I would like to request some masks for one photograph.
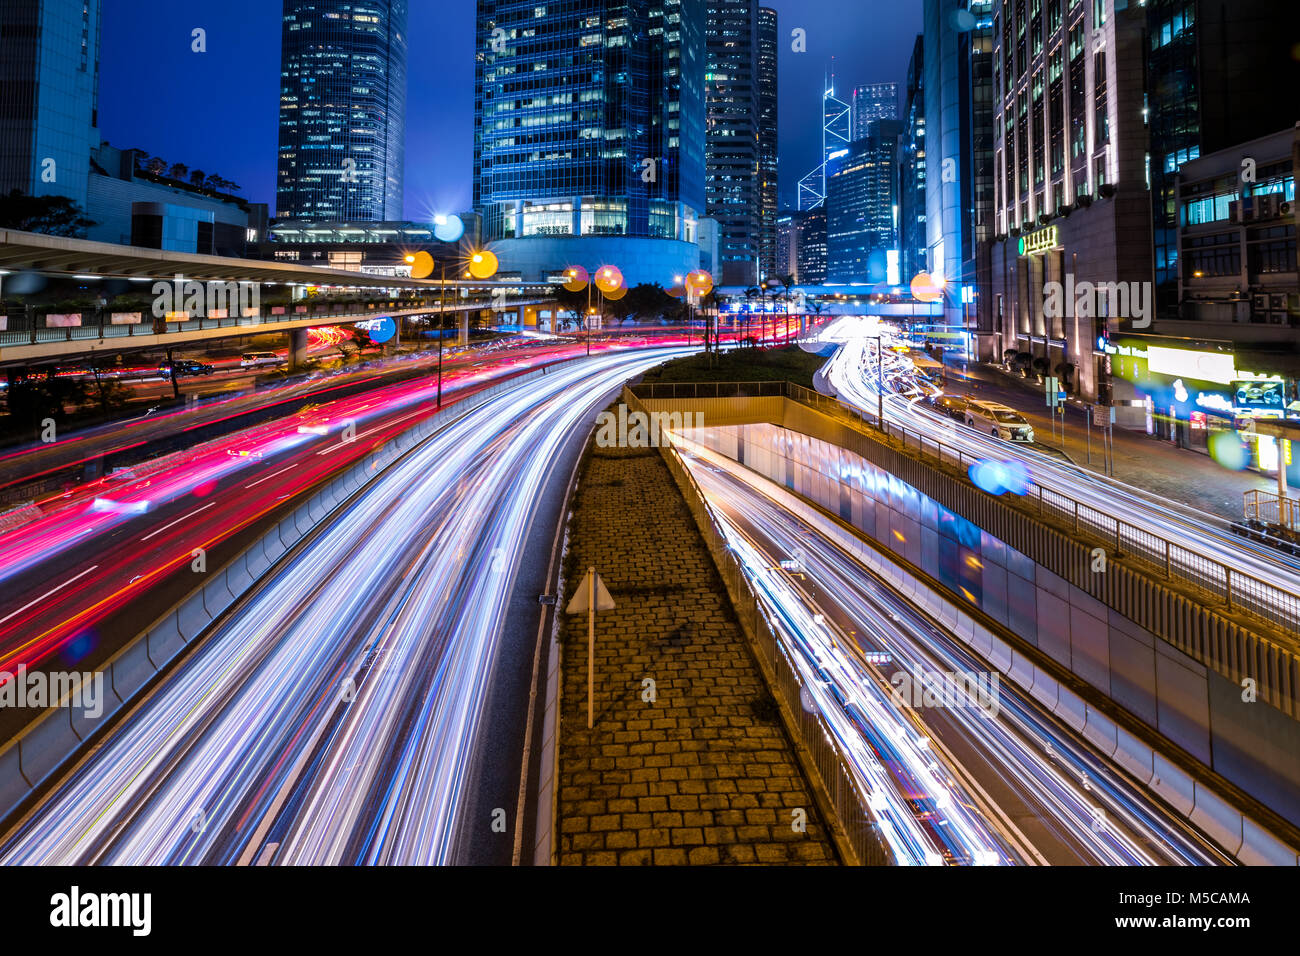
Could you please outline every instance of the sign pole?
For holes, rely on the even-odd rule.
[[[1087,463],[1091,466],[1091,426],[1094,413],[1094,406],[1089,405],[1087,411],[1086,417],[1087,439]]]
[[[587,583],[589,627],[588,694],[588,719],[587,726],[590,731],[594,725],[594,624],[596,609],[595,584],[595,569],[593,565],[589,570]]]

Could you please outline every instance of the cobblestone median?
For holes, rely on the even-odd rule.
[[[595,728],[587,730],[587,615],[563,615],[558,858],[561,865],[829,864],[839,862],[770,694],[753,659],[708,552],[657,450],[590,447],[575,499],[563,600],[566,604],[589,566],[595,565],[618,607],[597,614]]]

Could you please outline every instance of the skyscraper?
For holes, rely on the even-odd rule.
[[[101,8],[99,0],[0,0],[0,194],[16,189],[28,195],[63,195],[85,210],[91,152],[99,146],[97,114]]]
[[[760,280],[777,273],[776,254],[776,225],[778,198],[778,125],[777,121],[778,77],[777,65],[778,23],[776,10],[762,6],[759,10],[758,61],[759,126],[760,227],[759,244]]]
[[[1178,270],[1175,188],[1178,170],[1185,162],[1274,132],[1295,118],[1279,114],[1276,97],[1284,90],[1291,96],[1300,85],[1300,62],[1294,51],[1295,30],[1279,29],[1279,4],[1274,0],[1236,0],[1228,7],[1205,0],[1149,0],[1146,5],[1148,114],[1150,135],[1149,175],[1154,219],[1154,262],[1159,312],[1176,318]],[[1289,9],[1293,26],[1295,9]]]
[[[753,285],[758,279],[761,209],[759,125],[760,99],[758,73],[758,7],[754,0],[707,0],[707,36],[708,66],[706,74],[707,131],[706,148],[706,185],[708,213],[720,226],[721,285]]]
[[[816,208],[799,213],[796,239],[797,277],[800,285],[815,285],[824,283],[827,278],[827,211],[824,203]]]
[[[861,139],[867,137],[870,123],[878,119],[898,120],[898,84],[894,82],[884,82],[859,86],[854,89],[852,95],[853,123],[853,140]]]
[[[661,0],[614,2],[579,0],[547,8],[519,0],[478,0],[473,202],[483,218],[483,236],[497,254],[502,270],[541,280],[571,266],[618,265],[629,284],[648,281],[672,286],[675,276],[698,266],[697,228],[705,202],[704,0]]]
[[[396,221],[402,218],[406,98],[407,38],[407,0],[283,0],[277,218],[331,221]]]
[[[834,75],[829,75],[822,99],[822,111],[823,115],[821,163],[800,179],[798,185],[798,206],[800,210],[808,210],[820,207],[826,200],[826,178],[830,156],[847,146],[853,139],[852,114],[852,105],[835,96]]]
[[[925,118],[928,170],[926,197],[927,258],[931,272],[944,282],[943,322],[954,346],[965,343],[968,326],[974,332],[976,288],[986,288],[987,267],[981,268],[976,258],[982,255],[986,265],[989,251],[979,243],[990,238],[993,205],[992,28],[992,0],[924,0],[924,52]]]
[[[896,181],[895,160],[901,124],[898,120],[872,120],[865,137],[854,141],[839,154],[833,154],[827,177],[827,277],[830,281],[852,283],[881,283],[887,280],[888,252],[898,248],[893,215],[896,202]]]
[[[980,355],[1000,362],[1008,351],[1028,352],[1075,394],[1108,405],[1111,399],[1110,359],[1097,343],[1118,330],[1149,325],[1138,319],[1136,301],[1110,303],[1104,295],[1084,309],[1048,309],[1045,294],[1051,282],[1149,288],[1151,276],[1151,218],[1145,161],[1147,141],[1142,74],[1145,11],[1123,0],[1107,0],[1069,5],[1061,0],[1028,4],[999,0],[994,9],[994,209],[990,283],[979,286],[992,314],[987,339],[981,313]],[[931,187],[934,183],[934,152],[930,151]],[[1132,388],[1118,398],[1133,399]]]
[[[925,207],[927,160],[925,133],[924,52],[923,37],[917,36],[909,64],[902,134],[899,141],[897,162],[899,186],[899,235],[901,280],[905,283],[927,268],[926,251],[926,211]]]

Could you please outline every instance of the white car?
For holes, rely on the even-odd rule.
[[[1012,441],[1034,442],[1034,429],[1023,416],[1013,408],[996,402],[980,401],[971,401],[966,408],[965,423],[972,428],[984,431],[993,436]]]

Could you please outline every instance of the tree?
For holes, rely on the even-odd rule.
[[[64,196],[27,196],[19,190],[14,190],[6,197],[0,198],[0,228],[4,228],[71,238],[83,238],[86,228],[97,224],[85,217],[83,211],[71,198]]]
[[[206,173],[201,170],[195,169],[190,173],[190,184],[201,189],[207,177]]]
[[[47,418],[52,418],[62,423],[68,419],[68,406],[80,406],[87,401],[87,385],[78,379],[67,377],[56,377],[52,366],[44,378],[28,378],[18,382],[12,382],[6,393],[6,401],[9,413],[14,422],[23,425],[34,425]]]
[[[167,164],[165,160],[158,156],[154,156],[146,161],[144,164],[146,171],[153,175],[159,176],[163,175],[167,168]]]
[[[167,172],[170,178],[183,181],[189,173],[188,167],[182,163],[174,163]]]

